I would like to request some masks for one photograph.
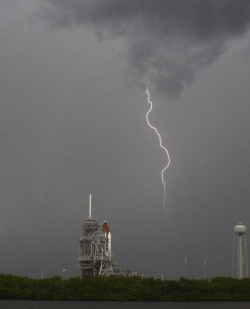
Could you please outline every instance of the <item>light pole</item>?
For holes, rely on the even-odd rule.
[[[66,271],[66,269],[64,269],[62,270],[63,274],[63,281],[65,279]]]

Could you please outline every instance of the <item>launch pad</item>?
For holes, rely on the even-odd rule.
[[[91,213],[91,196],[90,194],[89,203],[89,218],[84,221],[82,227],[83,236],[79,239],[80,245],[80,252],[78,262],[80,263],[78,264],[82,274],[82,278],[98,276],[109,276],[114,274],[113,267],[118,265],[115,256],[112,255],[111,250],[111,234],[106,220],[103,224],[98,223],[97,220],[93,219]]]

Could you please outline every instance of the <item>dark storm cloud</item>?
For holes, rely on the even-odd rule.
[[[129,61],[132,68],[139,72],[143,82],[157,70],[158,74],[154,79],[156,88],[159,92],[175,96],[188,84],[193,80],[195,72],[216,60],[224,50],[226,42],[234,37],[242,34],[248,29],[250,18],[250,2],[246,0],[237,1],[233,0],[153,0],[104,0],[48,0],[51,5],[43,11],[43,16],[58,25],[67,26],[74,24],[83,24],[94,27],[97,35],[102,38],[108,36],[123,36],[127,44]]]

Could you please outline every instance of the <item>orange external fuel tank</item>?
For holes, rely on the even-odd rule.
[[[110,231],[109,227],[107,223],[107,221],[104,221],[103,225],[102,226],[102,231],[106,233],[106,236],[107,238]]]

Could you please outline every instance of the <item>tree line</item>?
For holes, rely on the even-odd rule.
[[[239,279],[219,277],[208,279],[197,280],[184,278],[183,277],[178,280],[164,280],[149,278],[138,278],[134,277],[128,278],[106,277],[97,277],[82,279],[79,277],[75,277],[65,280],[58,276],[42,279],[31,279],[27,277],[0,274],[0,299],[27,300],[72,300],[95,301],[250,301],[250,279]]]

